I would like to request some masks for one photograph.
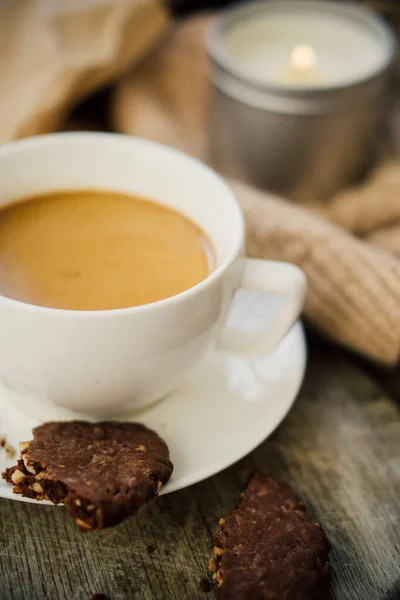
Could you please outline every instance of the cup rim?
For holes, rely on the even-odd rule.
[[[78,132],[61,132],[38,135],[7,143],[0,147],[0,162],[2,156],[25,149],[32,149],[43,144],[50,144],[54,141],[75,138],[95,139],[104,141],[117,139],[123,143],[151,147],[174,155],[176,159],[190,164],[202,170],[207,178],[213,179],[222,186],[235,212],[239,227],[239,237],[227,255],[207,277],[195,285],[173,296],[146,304],[123,308],[96,310],[78,310],[47,307],[32,304],[11,298],[0,294],[0,304],[14,306],[22,310],[28,310],[33,313],[80,318],[97,318],[112,317],[133,314],[146,313],[157,308],[166,308],[177,304],[183,300],[190,299],[220,278],[233,263],[240,253],[243,246],[245,229],[243,213],[236,195],[223,177],[203,162],[177,149],[161,143],[132,135],[108,132],[76,131]]]
[[[393,63],[397,46],[394,34],[390,26],[386,24],[382,17],[367,7],[359,5],[353,1],[348,4],[335,3],[317,0],[304,0],[301,5],[302,9],[316,9],[320,12],[340,14],[350,19],[356,19],[372,29],[380,38],[385,47],[386,55],[381,64],[369,73],[350,82],[312,87],[287,85],[283,86],[262,81],[255,76],[248,75],[235,61],[224,47],[223,42],[223,37],[228,28],[246,18],[256,16],[265,12],[277,10],[284,12],[294,8],[299,9],[298,1],[294,0],[287,0],[283,3],[278,0],[253,0],[252,3],[225,8],[218,15],[214,17],[208,28],[206,40],[206,46],[209,57],[232,77],[267,93],[285,96],[300,96],[313,97],[317,95],[326,95],[336,92],[340,92],[359,87],[373,80],[385,72]]]

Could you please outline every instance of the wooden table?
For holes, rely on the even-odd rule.
[[[211,554],[212,538],[219,519],[234,507],[250,473],[257,469],[291,482],[324,527],[332,544],[331,560],[333,573],[330,599],[339,600],[400,600],[400,425],[399,408],[400,374],[382,372],[334,347],[311,337],[310,360],[304,385],[294,408],[273,436],[242,461],[214,477],[187,489],[158,499],[120,526],[99,533],[81,534],[62,508],[33,505],[0,500],[0,600],[89,600],[96,593],[103,593],[111,600],[196,600],[215,598],[215,591],[206,566]]]

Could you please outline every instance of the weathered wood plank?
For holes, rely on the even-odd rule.
[[[89,600],[95,592],[102,592],[112,600],[198,600],[215,597],[215,591],[204,592],[199,584],[202,579],[209,580],[207,565],[211,550],[212,536],[219,518],[234,507],[250,473],[257,468],[292,483],[324,526],[333,545],[331,557],[334,575],[330,600],[394,600],[400,598],[400,424],[399,406],[375,382],[377,374],[372,378],[366,374],[366,366],[351,359],[341,351],[314,340],[305,386],[294,408],[277,432],[249,456],[217,476],[181,492],[159,498],[133,518],[113,529],[96,534],[81,535],[62,508],[44,507],[0,500],[0,598],[18,600]],[[390,375],[392,387],[397,375]]]

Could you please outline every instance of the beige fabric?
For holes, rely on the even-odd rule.
[[[208,79],[207,58],[204,42],[207,26],[211,18],[209,15],[190,18],[182,25],[174,25],[168,34],[146,60],[116,87],[112,107],[112,117],[114,128],[118,131],[131,133],[176,147],[197,157],[204,161],[208,161],[207,135]]]
[[[168,22],[167,14],[157,0],[6,0],[0,3],[0,144],[21,137],[56,129],[68,109],[80,98],[119,75],[137,60],[161,34]]]
[[[322,215],[345,228],[359,235],[366,235],[373,230],[384,228],[400,220],[400,162],[388,162],[379,167],[365,184],[356,188],[345,190],[337,195],[327,206],[313,207]]]
[[[327,335],[375,360],[388,364],[398,363],[400,353],[400,261],[381,250],[377,246],[396,252],[393,243],[394,233],[382,229],[400,221],[400,166],[395,163],[382,167],[364,187],[343,192],[328,205],[314,207],[319,216],[307,209],[296,206],[239,182],[231,182],[243,206],[247,224],[247,245],[249,255],[293,262],[303,268],[308,278],[309,286],[305,312],[310,321]],[[196,17],[174,28],[139,68],[123,79],[116,88],[112,108],[113,123],[117,130],[136,134],[173,145],[208,161],[207,131],[208,78],[204,39],[208,17]],[[366,237],[370,234],[374,245],[355,237],[343,228]]]
[[[400,223],[396,224],[396,225],[375,231],[367,237],[368,241],[375,246],[380,248],[393,255],[400,259]]]

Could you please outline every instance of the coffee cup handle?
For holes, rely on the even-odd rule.
[[[274,349],[298,318],[303,308],[306,291],[306,278],[302,270],[291,264],[281,262],[244,258],[245,264],[241,280],[236,291],[241,289],[254,290],[271,294],[278,294],[281,298],[279,308],[275,316],[273,324],[269,323],[267,327],[259,331],[254,332],[238,331],[227,326],[223,327],[217,342],[217,348],[235,354],[249,356],[258,356],[266,354]]]

